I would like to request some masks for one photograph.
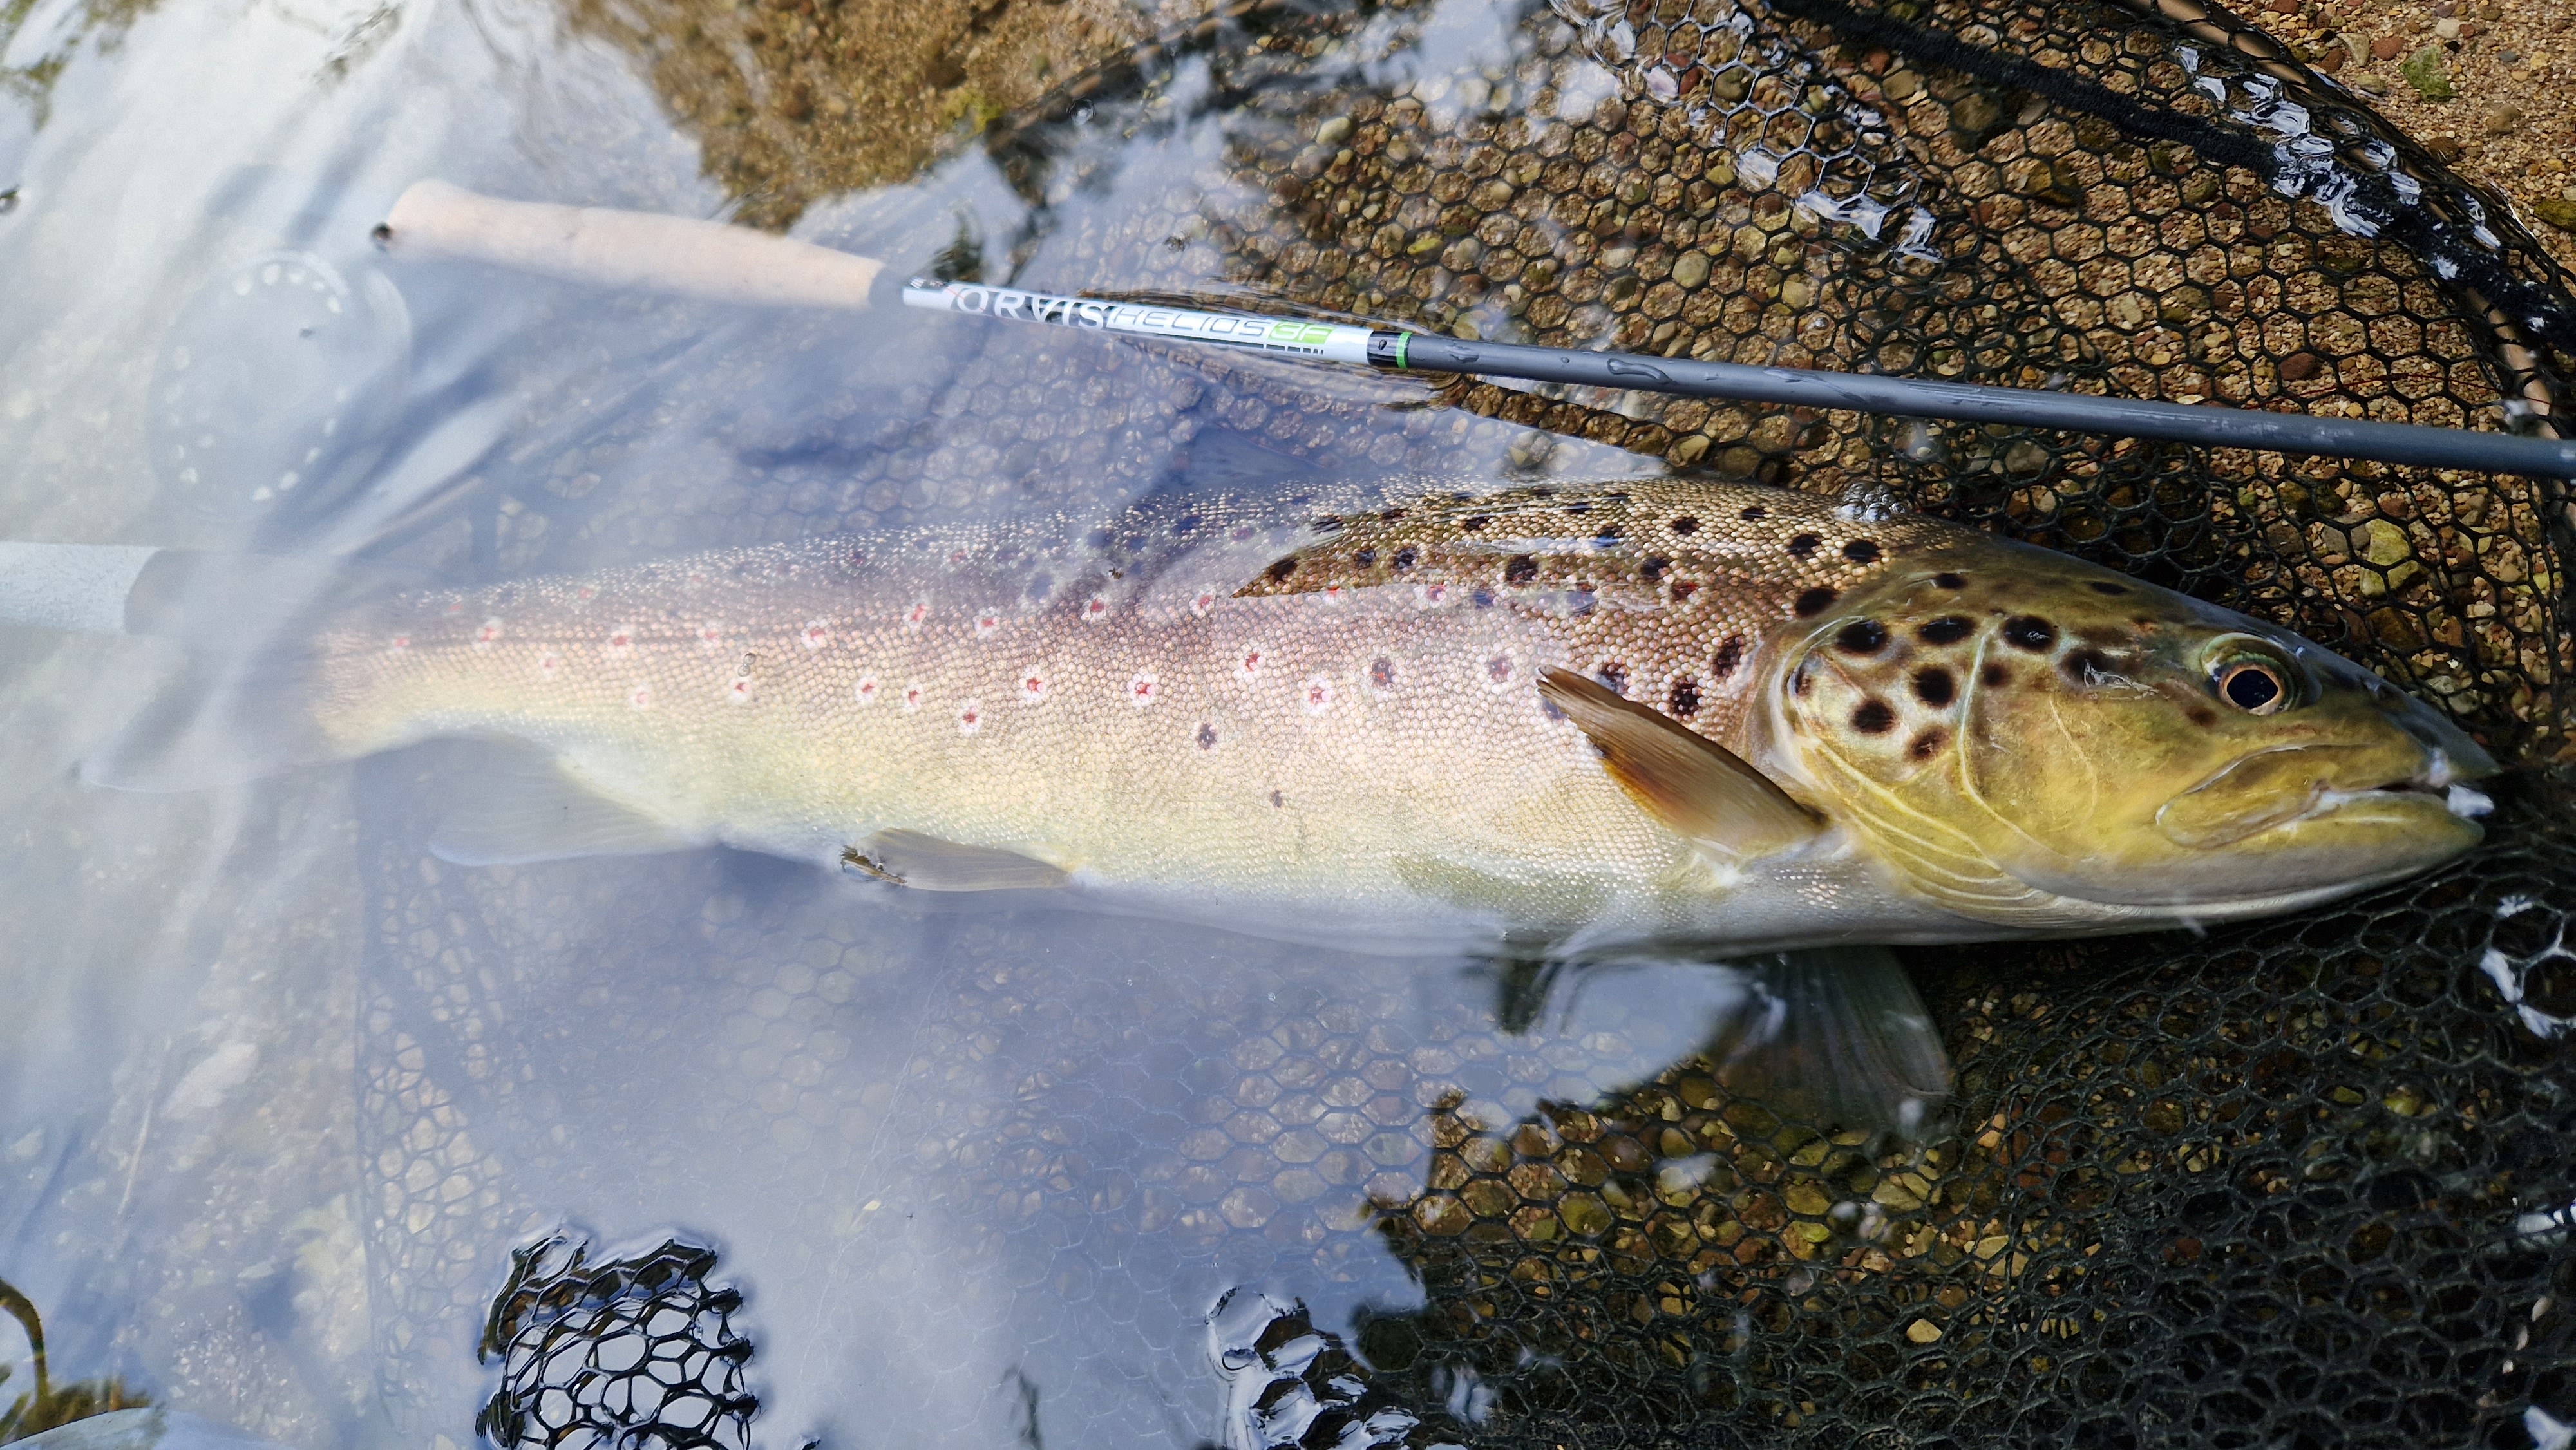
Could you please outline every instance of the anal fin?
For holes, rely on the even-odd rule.
[[[877,832],[862,843],[845,848],[841,860],[844,871],[920,890],[951,892],[1055,888],[1067,885],[1069,874],[1056,866],[1007,850],[959,844],[911,830],[891,829]]]
[[[1540,675],[1541,695],[1569,716],[1595,746],[1612,778],[1643,808],[1674,830],[1741,861],[1770,854],[1812,838],[1823,829],[1820,819],[1741,758],[1657,712],[1629,701],[1586,677],[1552,667]]]
[[[641,855],[689,849],[705,844],[662,817],[602,794],[555,757],[531,749],[498,746],[478,753],[478,768],[458,773],[443,798],[445,809],[431,836],[428,849],[441,859],[467,866],[507,865],[583,857]]]

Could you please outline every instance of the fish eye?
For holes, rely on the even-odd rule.
[[[2213,674],[2213,686],[2220,697],[2239,709],[2258,716],[2274,714],[2288,707],[2294,701],[2289,681],[2281,667],[2270,661],[2252,658],[2238,658],[2223,663]]]

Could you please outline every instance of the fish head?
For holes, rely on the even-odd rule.
[[[2475,845],[2485,798],[2457,784],[2494,772],[2496,763],[2452,721],[2363,668],[2287,630],[2041,549],[1988,545],[1886,575],[1808,622],[1780,656],[1768,734],[1816,805],[1878,849],[1912,887],[1969,916],[2054,932],[2224,920],[2286,910],[2423,870]]]

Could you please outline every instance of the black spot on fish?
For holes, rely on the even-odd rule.
[[[2214,727],[2218,718],[2215,713],[2205,707],[2194,705],[2186,710],[2187,717],[2194,725],[2204,728]]]
[[[1477,609],[1489,609],[1496,603],[1496,596],[1490,588],[1480,586],[1471,594],[1471,601]]]
[[[1913,679],[1913,688],[1918,698],[1931,707],[1940,708],[1948,706],[1955,696],[1955,682],[1949,670],[1934,668],[1918,672]]]
[[[1844,627],[1836,637],[1837,647],[1849,653],[1863,655],[1875,653],[1887,643],[1889,635],[1885,628],[1876,620],[1857,620]]]
[[[2114,673],[2113,662],[2104,652],[2094,649],[2085,649],[2069,654],[2059,666],[2069,680],[2080,685],[2096,684],[2100,678]]]
[[[1407,516],[1408,510],[1397,508],[1384,511],[1378,516],[1382,522],[1393,523],[1403,520]]]
[[[1701,697],[1696,682],[1685,676],[1673,682],[1668,695],[1668,711],[1676,717],[1686,719],[1694,716],[1701,704]]]
[[[1503,576],[1506,583],[1516,585],[1527,584],[1535,578],[1538,572],[1538,567],[1533,556],[1528,554],[1514,555],[1507,561]]]
[[[1623,697],[1627,694],[1630,676],[1629,670],[1621,661],[1607,661],[1595,670],[1595,679],[1606,688]]]
[[[1406,571],[1414,567],[1418,559],[1417,551],[1413,547],[1407,546],[1397,550],[1392,559],[1393,567],[1399,571]]]
[[[2010,684],[2012,677],[2010,670],[2001,664],[1989,663],[1982,668],[1979,678],[1982,685],[1989,688],[2001,688]]]
[[[1800,698],[1808,694],[1811,682],[1808,667],[1802,664],[1794,673],[1791,682],[1792,693]]]
[[[1202,521],[1198,514],[1186,514],[1173,523],[1172,532],[1177,537],[1186,537],[1197,530]]]
[[[1747,521],[1760,521],[1768,516],[1767,509],[1759,505],[1745,507],[1741,512],[1740,517]]]
[[[1484,515],[1470,516],[1462,522],[1462,529],[1469,532],[1475,532],[1480,531],[1490,523],[1490,516]]]
[[[1932,581],[1937,588],[1954,591],[1965,588],[1967,581],[1965,576],[1955,573],[1944,572],[1935,575]]]
[[[1538,498],[1553,497],[1556,491],[1551,487],[1541,485],[1539,486],[1532,486],[1525,491],[1527,496]]]
[[[1946,732],[1935,728],[1919,734],[1909,744],[1908,753],[1915,760],[1929,760],[1947,740]]]
[[[1217,742],[1217,735],[1212,724],[1203,722],[1199,727],[1195,738],[1199,747],[1204,750],[1213,748]]]
[[[1881,556],[1881,550],[1874,541],[1863,539],[1848,542],[1842,551],[1847,558],[1857,563],[1866,564],[1877,561]]]
[[[1645,581],[1651,583],[1659,582],[1671,566],[1671,562],[1667,557],[1655,556],[1645,560],[1640,570],[1640,577]]]
[[[1881,734],[1892,728],[1895,722],[1894,712],[1884,703],[1877,700],[1868,700],[1856,708],[1851,718],[1852,727],[1865,734]]]
[[[1577,500],[1565,506],[1565,512],[1570,515],[1579,516],[1586,514],[1590,511],[1591,506],[1588,501]],[[1533,489],[1534,496],[1546,496],[1537,491]]]
[[[1270,565],[1266,572],[1267,578],[1274,582],[1284,581],[1298,568],[1298,561],[1293,557],[1284,557]]]
[[[1394,686],[1395,672],[1391,661],[1383,656],[1372,661],[1369,672],[1371,683],[1380,691],[1389,690]]]
[[[1498,655],[1491,658],[1487,663],[1488,678],[1497,684],[1507,682],[1513,675],[1513,665],[1509,656]]]
[[[1597,593],[1587,585],[1578,584],[1568,597],[1568,612],[1575,616],[1587,616],[1593,612],[1597,599]]]
[[[1696,581],[1676,580],[1671,586],[1671,597],[1676,605],[1685,603],[1697,592],[1700,586]]]
[[[1712,681],[1722,682],[1731,676],[1741,663],[1745,648],[1743,638],[1739,635],[1730,635],[1714,652],[1711,662]]]
[[[1917,632],[1919,638],[1928,644],[1941,645],[1952,644],[1964,639],[1974,632],[1973,622],[1962,616],[1951,615],[1937,618],[1922,625]]]
[[[1377,557],[1375,549],[1363,549],[1356,552],[1353,556],[1354,564],[1362,568],[1373,567]]]
[[[1838,595],[1835,589],[1818,585],[1801,593],[1794,602],[1795,613],[1801,618],[1810,617],[1830,607]]]
[[[2043,651],[2053,647],[2057,637],[2055,628],[2047,621],[2034,616],[2017,616],[2007,620],[2002,632],[2004,640],[2016,647],[2032,651]]]
[[[1319,534],[1329,534],[1341,532],[1345,523],[1339,516],[1327,515],[1313,520],[1313,527]]]
[[[1788,552],[1795,557],[1804,558],[1810,556],[1822,543],[1821,537],[1812,533],[1802,533],[1792,537],[1787,544]]]
[[[1095,551],[1104,551],[1110,548],[1115,542],[1114,536],[1108,531],[1104,529],[1094,531],[1087,536],[1087,545]]]
[[[1274,808],[1284,807],[1284,793],[1279,790],[1275,790],[1270,793],[1269,799]]]
[[[1562,722],[1568,718],[1564,710],[1549,699],[1541,697],[1540,706],[1543,715],[1552,722]]]
[[[1695,517],[1685,515],[1672,519],[1669,526],[1674,533],[1685,536],[1695,533],[1699,527],[1699,522]]]
[[[2124,595],[2130,592],[2126,586],[2105,581],[2088,581],[2088,587],[2099,594],[2114,596]]]

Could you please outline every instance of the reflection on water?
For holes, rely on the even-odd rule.
[[[144,644],[10,633],[6,649],[9,995],[0,1137],[0,1268],[47,1309],[57,1374],[120,1374],[161,1402],[285,1444],[461,1445],[515,1362],[476,1356],[516,1252],[570,1233],[603,1265],[679,1241],[690,1293],[751,1394],[760,1443],[1377,1444],[1634,1437],[1697,1426],[1793,1436],[2052,1434],[2163,1395],[2183,1439],[2432,1386],[2372,1423],[2420,1443],[2518,1417],[2569,1363],[2567,1314],[2542,1296],[2564,1247],[2495,1227],[2569,1201],[2554,1052],[2490,1031],[2478,960],[2550,960],[2568,858],[2539,809],[2438,887],[2270,933],[1943,960],[1933,995],[1964,1069],[1958,1134],[1890,1153],[1735,1102],[1695,1063],[1718,979],[1681,967],[1586,979],[1519,1031],[1494,963],[1364,958],[1041,908],[939,910],[738,852],[462,869],[423,849],[461,746],[181,797],[102,794],[69,772],[166,660]],[[2550,740],[2551,545],[2526,482],[2317,467],[1657,399],[1313,373],[916,316],[777,315],[385,258],[366,232],[409,182],[749,221],[916,267],[973,254],[985,276],[1053,287],[1275,297],[1469,335],[2344,408],[2458,423],[2554,382],[2401,244],[2347,236],[2315,201],[2015,85],[1735,6],[1328,5],[1144,12],[1096,0],[945,5],[280,4],[111,8],[21,0],[0,11],[0,276],[0,538],[268,549],[474,582],[815,533],[1115,510],[1156,492],[1264,494],[1704,468],[1945,508],[2296,622],[2447,701],[2503,745]],[[2135,92],[2249,95],[2265,75],[2118,8],[2068,2],[1978,34]],[[2250,1410],[2211,1391],[2291,1304],[2334,1306],[2339,1378],[2274,1371]],[[1950,34],[1976,17],[1891,6]]]

